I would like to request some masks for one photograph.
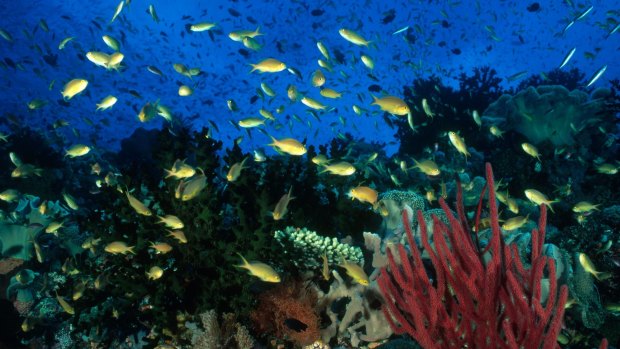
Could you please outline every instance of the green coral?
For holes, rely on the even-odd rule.
[[[569,286],[570,296],[575,299],[579,307],[583,324],[588,328],[593,329],[599,328],[603,323],[605,319],[605,311],[601,304],[600,298],[591,276],[581,265],[578,261],[578,257],[576,253],[574,259],[575,261],[572,275],[569,279],[568,286]]]
[[[579,90],[570,91],[561,85],[530,87],[514,95],[503,94],[496,102],[491,104],[483,114],[485,118],[506,130],[511,127],[523,135],[533,144],[539,144],[545,141],[550,141],[555,147],[575,144],[576,131],[588,125],[589,122],[594,121],[593,116],[598,114],[604,107],[604,99],[591,99],[587,93]]]
[[[343,258],[358,264],[363,265],[364,261],[362,250],[358,247],[339,242],[334,236],[333,238],[318,235],[315,231],[311,231],[305,228],[300,228],[288,227],[283,230],[277,230],[274,234],[275,239],[285,248],[285,252],[289,254],[292,263],[307,270],[312,270],[322,266],[322,261],[321,256],[325,253],[330,264],[339,264]]]

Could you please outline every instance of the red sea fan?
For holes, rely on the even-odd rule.
[[[301,281],[293,281],[277,285],[275,288],[260,294],[258,306],[250,315],[256,332],[262,334],[270,334],[279,339],[289,340],[301,346],[309,345],[320,338],[319,319],[316,309],[317,299],[316,291],[308,287]]]
[[[482,250],[469,229],[465,216],[460,185],[457,195],[457,219],[442,199],[440,204],[448,218],[448,225],[433,216],[433,247],[429,241],[426,225],[421,212],[417,212],[424,249],[429,253],[437,280],[430,280],[421,259],[421,253],[414,240],[410,227],[406,224],[406,231],[411,252],[410,257],[404,246],[398,245],[399,262],[388,249],[389,268],[383,268],[378,282],[386,301],[384,310],[392,328],[398,334],[409,333],[423,348],[559,348],[556,339],[561,327],[568,290],[563,284],[558,293],[554,260],[542,254],[546,221],[546,207],[541,205],[538,228],[532,230],[531,268],[525,268],[515,247],[505,245],[500,231],[491,165],[487,164],[486,168],[492,235],[486,250]],[[548,271],[549,295],[545,303],[541,301],[544,270]],[[482,196],[478,206],[476,220],[478,226],[482,205]],[[407,222],[406,211],[402,219]]]

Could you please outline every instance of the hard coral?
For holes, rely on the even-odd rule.
[[[280,339],[286,339],[291,341],[300,346],[310,345],[320,338],[319,325],[319,318],[315,308],[317,301],[317,295],[313,288],[307,288],[304,282],[297,280],[284,284],[280,284],[276,287],[260,295],[258,306],[250,315],[257,332],[271,334]],[[298,326],[288,326],[292,322],[296,324],[301,323],[304,325]]]

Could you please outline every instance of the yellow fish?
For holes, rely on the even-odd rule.
[[[252,66],[252,70],[250,72],[258,71],[260,73],[273,73],[280,72],[286,69],[286,64],[276,59],[272,58],[268,58],[256,64],[249,64]]]
[[[65,153],[65,157],[68,156],[72,158],[83,156],[89,153],[91,149],[90,147],[82,144],[76,144],[67,149]]]
[[[257,29],[253,31],[246,30],[234,31],[230,33],[228,35],[231,40],[238,42],[242,42],[243,38],[247,37],[254,38],[257,36],[263,35],[260,31],[260,27],[257,27]]]
[[[328,172],[331,174],[342,176],[349,176],[355,173],[356,172],[356,168],[351,164],[347,162],[343,161],[332,164],[329,164],[325,165],[323,169],[320,173]]]
[[[151,242],[151,248],[154,249],[156,254],[166,254],[170,252],[172,250],[172,246],[167,243],[157,243]]]
[[[236,163],[231,166],[226,176],[227,180],[230,182],[236,181],[239,177],[241,173],[241,171],[245,168],[244,165],[248,158],[246,156],[240,163]]]
[[[134,246],[128,246],[125,242],[121,241],[115,241],[108,244],[104,247],[104,251],[113,254],[128,254],[126,253],[137,254],[133,251]]]
[[[357,33],[353,31],[348,29],[343,28],[339,30],[339,34],[346,40],[356,45],[361,46],[368,46],[368,44],[372,41],[365,40],[362,36]]]
[[[249,263],[241,254],[237,253],[242,260],[242,264],[237,266],[237,267],[249,270],[250,275],[254,276],[265,282],[278,283],[281,281],[281,278],[277,272],[270,266],[264,263],[260,262],[255,262]]]
[[[434,114],[430,108],[430,107],[426,98],[425,97],[422,101],[422,106],[425,113],[428,117],[433,118],[434,116]]]
[[[178,95],[183,97],[192,95],[194,91],[191,87],[185,85],[181,85],[178,90]]]
[[[377,191],[369,187],[365,186],[357,186],[359,187],[351,188],[347,195],[352,199],[356,199],[360,201],[370,203],[374,207],[377,205],[378,195]]]
[[[427,175],[428,176],[438,176],[441,172],[439,168],[435,162],[429,159],[425,160],[423,160],[419,162],[414,159],[414,164],[415,162],[414,168],[416,168],[421,172]]]
[[[103,35],[102,38],[104,42],[107,46],[115,51],[120,51],[120,44],[118,40],[111,36],[107,35]]]
[[[373,101],[372,105],[379,105],[380,109],[391,114],[396,115],[402,116],[410,114],[410,109],[406,103],[406,102],[399,98],[394,96],[385,96],[381,98],[375,97],[377,96],[372,95]]]
[[[238,121],[238,125],[243,128],[252,128],[260,126],[265,124],[265,120],[258,118],[254,117],[250,117]],[[273,115],[270,116],[273,118]],[[262,112],[261,115],[263,115]]]
[[[370,282],[368,277],[362,267],[355,263],[348,261],[346,261],[343,256],[340,266],[344,268],[349,276],[356,282],[364,286],[368,286]]]
[[[464,139],[459,136],[456,132],[450,131],[448,134],[451,144],[456,148],[458,152],[462,154],[466,157],[471,156],[467,149]]]
[[[523,150],[529,155],[535,158],[539,161],[541,161],[540,156],[540,155],[537,148],[531,144],[527,143],[522,143],[521,145]]]
[[[600,204],[596,204],[596,205],[590,203],[586,201],[583,201],[579,202],[572,208],[573,212],[578,213],[584,213],[589,212],[593,210],[598,210],[598,206],[600,206]]]
[[[62,308],[65,312],[71,315],[75,315],[75,311],[73,307],[63,298],[59,296],[57,292],[56,293],[56,297],[58,302]]]
[[[170,233],[166,236],[172,237],[178,240],[180,244],[181,243],[187,243],[187,239],[183,231],[179,230],[176,230],[172,231],[167,231]]]
[[[529,215],[525,216],[526,217],[521,216],[513,217],[508,219],[502,224],[501,228],[507,231],[510,231],[518,229],[524,225],[528,220]]]
[[[336,91],[330,88],[322,88],[320,91],[321,96],[332,99],[337,99],[342,97],[342,93]]]
[[[524,192],[526,196],[529,200],[537,205],[541,205],[543,204],[549,207],[549,209],[553,212],[554,212],[552,207],[551,204],[558,202],[560,201],[558,200],[549,200],[546,195],[545,195],[539,191],[534,189],[526,189]]]
[[[274,211],[272,213],[274,220],[280,220],[285,216],[288,211],[288,205],[290,201],[294,199],[294,197],[292,197],[292,186],[291,186],[288,193],[283,195],[279,200],[275,207]]]
[[[268,144],[269,146],[273,147],[282,152],[295,156],[300,156],[306,154],[307,150],[303,144],[296,140],[291,138],[287,138],[279,140],[271,136],[272,143]]]
[[[149,208],[131,194],[130,194],[128,190],[126,190],[126,195],[130,205],[138,214],[146,216],[150,216],[153,214],[152,213]]]
[[[63,92],[62,90],[61,94],[65,100],[69,100],[75,96],[76,95],[82,92],[87,87],[88,83],[88,81],[83,79],[74,79],[70,81],[64,86]]]
[[[308,107],[315,110],[323,110],[327,108],[327,106],[311,98],[307,97],[303,97],[301,100],[302,103]]]
[[[172,215],[167,215],[163,216],[157,216],[160,220],[156,223],[162,223],[167,227],[173,229],[181,229],[184,227],[184,223],[176,216]]]
[[[189,178],[195,175],[196,170],[191,166],[184,163],[186,162],[177,159],[170,170],[164,169],[166,174],[165,178],[173,177],[177,179]]]
[[[182,201],[188,201],[196,197],[206,186],[206,177],[204,174],[200,174],[189,180],[183,184],[183,188],[180,195]]]
[[[114,96],[110,95],[106,97],[100,102],[101,103],[96,104],[97,107],[96,111],[102,110],[106,110],[110,108],[116,104],[117,100],[118,99]]]
[[[157,266],[154,266],[150,268],[148,272],[145,272],[146,275],[149,280],[156,280],[162,277],[164,272],[163,269]]]
[[[580,253],[579,256],[579,261],[581,265],[584,269],[587,272],[593,275],[596,279],[600,281],[602,272],[597,271],[591,260],[589,258],[585,253]]]
[[[216,24],[215,23],[201,22],[202,23],[197,23],[190,26],[189,29],[194,32],[200,32],[209,30],[216,26]]]
[[[320,69],[318,69],[312,74],[311,79],[312,86],[317,87],[321,87],[326,81],[326,79],[324,75]]]

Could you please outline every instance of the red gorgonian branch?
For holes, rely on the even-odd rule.
[[[506,246],[499,227],[492,168],[487,162],[486,167],[487,186],[483,189],[476,214],[476,229],[479,225],[483,198],[488,188],[489,194],[489,212],[492,235],[485,250],[478,246],[476,233],[472,233],[466,220],[460,183],[457,194],[457,218],[442,198],[440,204],[448,219],[449,224],[442,223],[436,216],[432,216],[433,246],[429,240],[428,228],[420,210],[417,214],[423,248],[429,254],[435,274],[435,280],[431,280],[422,262],[420,248],[416,245],[411,229],[407,223],[407,212],[403,213],[410,253],[403,245],[398,245],[398,260],[388,248],[389,266],[382,269],[378,280],[379,286],[385,299],[384,311],[390,325],[396,334],[409,333],[423,348],[559,348],[556,340],[561,327],[568,290],[563,284],[558,293],[554,259],[541,254],[545,237],[546,207],[542,204],[537,228],[532,230],[531,239],[532,245],[529,269],[525,267],[515,245]],[[548,296],[545,302],[541,301],[543,280],[548,280]]]

